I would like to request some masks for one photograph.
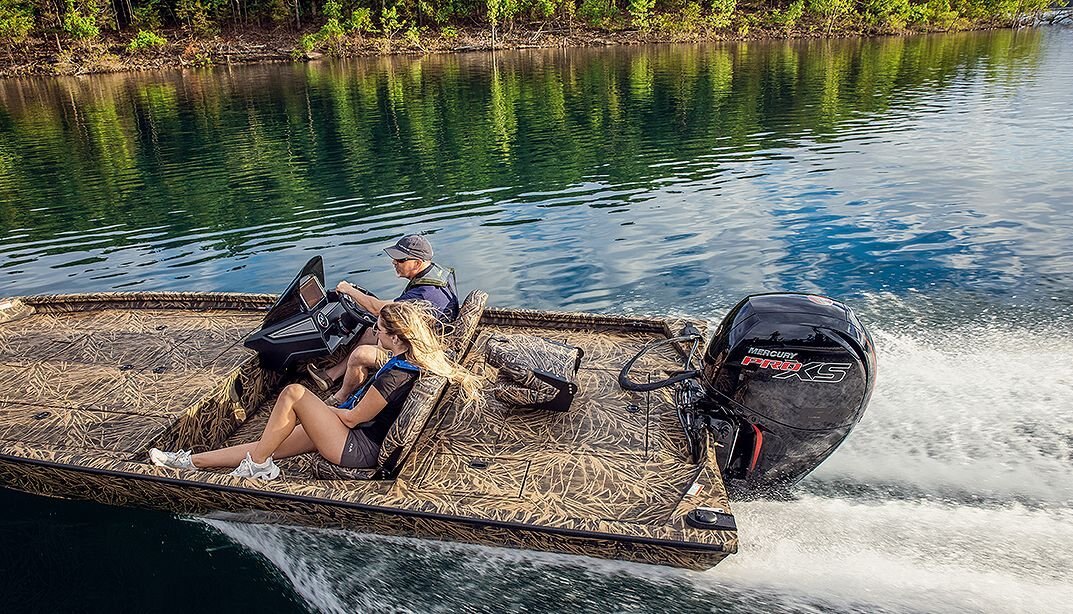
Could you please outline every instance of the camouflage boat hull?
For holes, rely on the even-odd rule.
[[[283,461],[284,478],[266,484],[211,471],[183,472],[149,465],[145,451],[151,446],[204,449],[256,440],[281,387],[302,378],[264,370],[241,341],[257,328],[274,296],[239,294],[148,293],[45,296],[0,301],[0,484],[29,493],[200,515],[221,514],[248,521],[306,525],[548,551],[699,569],[709,568],[737,549],[736,531],[696,529],[685,522],[686,514],[699,507],[731,509],[711,450],[691,463],[669,393],[629,393],[617,387],[614,375],[623,362],[646,342],[672,336],[679,322],[657,319],[484,308],[485,295],[474,291],[463,306],[464,315],[451,340],[469,368],[484,370],[482,344],[488,336],[520,332],[584,347],[578,395],[568,412],[517,412],[490,397],[480,412],[459,406],[444,382],[429,378],[416,388],[385,444],[380,471],[346,476],[326,475],[314,454]],[[681,363],[680,349],[669,345],[664,353],[647,357],[638,368],[656,378]]]

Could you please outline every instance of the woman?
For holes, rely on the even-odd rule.
[[[442,341],[430,326],[432,316],[418,304],[411,302],[393,302],[384,306],[373,329],[379,346],[393,356],[348,402],[339,407],[331,407],[299,383],[286,386],[278,398],[259,441],[196,454],[186,451],[168,452],[153,448],[148,454],[155,465],[184,469],[199,469],[238,466],[230,475],[272,480],[281,473],[273,458],[280,459],[315,451],[331,462],[347,467],[376,467],[380,445],[397,417],[415,381],[423,372],[438,374],[457,384],[464,399],[470,402],[479,402],[481,379],[465,370],[445,356]]]

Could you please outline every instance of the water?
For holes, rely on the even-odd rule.
[[[399,287],[379,250],[402,232],[429,232],[442,262],[458,268],[461,288],[485,287],[493,304],[632,313],[676,313],[717,319],[745,293],[777,290],[814,290],[847,300],[871,328],[879,348],[880,380],[868,414],[846,443],[787,500],[737,503],[741,552],[704,574],[566,556],[288,527],[264,527],[4,494],[0,534],[12,555],[0,567],[0,581],[18,609],[219,609],[245,606],[332,611],[504,611],[1063,612],[1073,600],[1073,282],[1071,201],[1073,30],[1054,29],[889,39],[642,48],[385,59],[340,63],[0,82],[0,294],[148,289],[278,291],[306,257],[324,254],[329,279],[348,278],[386,295]],[[57,591],[56,578],[78,578]]]

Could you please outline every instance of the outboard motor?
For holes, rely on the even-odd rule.
[[[736,422],[736,438],[723,445],[730,457],[725,459],[724,475],[731,480],[745,481],[735,485],[738,490],[754,491],[793,484],[810,472],[837,448],[861,418],[872,393],[876,374],[875,348],[868,332],[849,308],[829,298],[814,295],[781,293],[749,296],[738,304],[723,320],[705,349],[701,373],[708,413],[720,414]]]
[[[705,348],[700,370],[693,370],[688,357],[683,370],[660,382],[638,383],[628,380],[629,369],[639,356],[658,345],[670,342],[693,342],[695,350],[701,337],[688,331],[683,336],[649,345],[624,366],[618,381],[624,389],[644,391],[676,384],[676,402],[692,456],[699,461],[702,437],[712,437],[717,444],[716,458],[729,488],[739,495],[759,494],[794,484],[831,454],[860,420],[871,396],[877,372],[873,340],[850,309],[841,303],[822,296],[791,293],[751,295],[736,305],[719,325]]]

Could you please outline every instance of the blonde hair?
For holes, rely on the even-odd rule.
[[[426,372],[446,377],[450,383],[457,386],[465,402],[478,406],[483,403],[482,387],[485,383],[485,378],[474,374],[445,355],[446,341],[431,305],[423,305],[419,302],[409,301],[387,303],[380,311],[378,326],[383,333],[397,335],[411,347],[406,359]]]

